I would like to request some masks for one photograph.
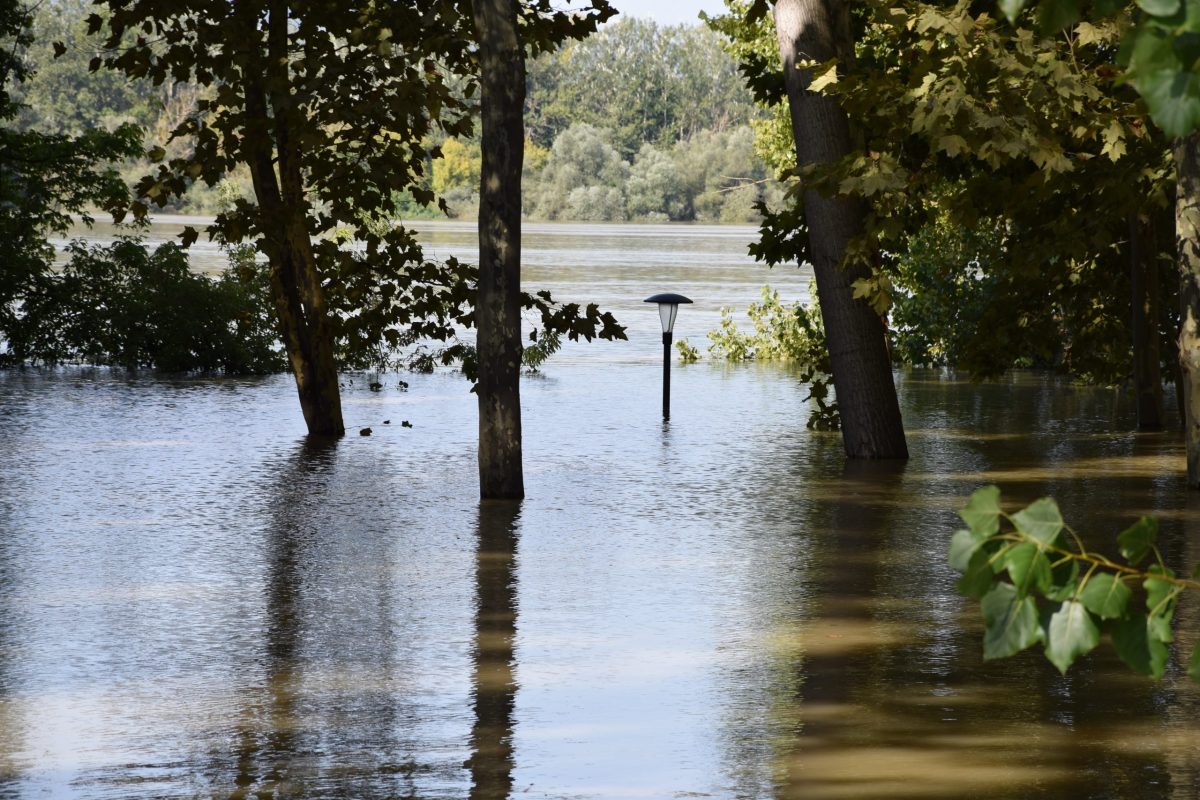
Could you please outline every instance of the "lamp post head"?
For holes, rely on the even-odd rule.
[[[647,298],[644,302],[659,304],[659,309],[663,332],[668,335],[672,331],[679,304],[690,304],[694,301],[682,295],[674,293],[660,293]]]

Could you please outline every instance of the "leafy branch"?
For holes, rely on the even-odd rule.
[[[1066,525],[1053,498],[1043,498],[1010,515],[1000,508],[1000,488],[991,485],[975,491],[959,514],[969,528],[955,532],[949,548],[949,564],[962,575],[957,586],[963,593],[980,601],[985,625],[984,660],[1007,657],[1042,642],[1047,658],[1064,674],[1073,662],[1099,645],[1102,634],[1108,633],[1119,657],[1137,672],[1157,678],[1162,677],[1173,636],[1172,621],[1179,599],[1185,590],[1200,590],[1200,567],[1188,578],[1179,577],[1165,564],[1157,545],[1158,521],[1144,516],[1118,536],[1117,545],[1125,564],[1089,550],[1075,531]],[[1200,649],[1198,645],[1192,652],[1187,675],[1200,682]]]

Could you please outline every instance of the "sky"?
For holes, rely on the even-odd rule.
[[[632,16],[652,19],[661,24],[696,23],[698,13],[703,10],[711,14],[724,12],[725,8],[723,0],[612,0],[612,5],[622,13],[617,17]]]

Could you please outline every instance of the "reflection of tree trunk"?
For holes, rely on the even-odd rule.
[[[521,237],[521,183],[524,141],[525,57],[518,30],[518,8],[516,0],[475,0],[473,7],[476,36],[479,46],[482,130],[482,153],[479,221],[480,263],[476,314],[479,379],[477,389],[479,409],[479,465],[482,498],[523,498],[522,443],[519,378],[521,356],[520,277]]]
[[[863,706],[873,688],[857,677],[883,669],[887,651],[886,624],[876,618],[876,596],[879,590],[881,535],[887,531],[900,491],[904,463],[851,461],[847,461],[843,475],[828,488],[818,489],[824,511],[805,527],[822,537],[815,543],[821,561],[814,571],[813,597],[816,615],[802,624],[803,655],[801,668],[799,708],[802,730],[796,751],[788,756],[782,798],[802,798],[814,791],[818,796],[838,779],[838,754],[880,738],[877,722]]]
[[[1160,311],[1159,306],[1158,249],[1153,217],[1134,214],[1130,216],[1130,248],[1132,304],[1133,373],[1137,412],[1138,429],[1144,431],[1162,430],[1163,425],[1163,396],[1159,334]]]
[[[841,266],[848,243],[863,232],[864,208],[860,199],[826,198],[814,191],[805,191],[803,201],[812,261],[815,273],[842,423],[844,447],[851,458],[908,458],[908,454],[882,321],[866,302],[853,300],[852,282],[870,275],[863,265]],[[833,99],[806,90],[812,79],[811,71],[796,68],[804,60],[824,61],[836,57],[846,58],[854,51],[848,3],[841,0],[777,0],[774,11],[799,165],[836,161],[852,151],[847,116]]]
[[[517,583],[515,554],[517,543],[516,523],[521,507],[515,503],[485,504],[480,506],[477,560],[477,599],[474,686],[475,723],[471,735],[472,754],[468,762],[472,777],[470,797],[474,800],[500,800],[510,796],[513,779],[513,714],[517,687],[513,673],[517,604]]]
[[[268,538],[269,553],[266,590],[266,638],[263,659],[267,692],[266,703],[240,730],[237,787],[231,799],[273,796],[294,779],[289,774],[289,763],[296,758],[298,745],[296,720],[297,670],[304,633],[304,623],[299,608],[302,590],[304,565],[312,558],[305,551],[304,529],[306,520],[301,517],[304,499],[316,488],[306,477],[334,455],[336,449],[331,440],[314,439],[306,442],[295,457],[277,500],[277,513]]]
[[[309,434],[341,436],[344,432],[331,324],[306,220],[307,201],[301,170],[300,143],[291,135],[290,116],[296,112],[288,88],[288,4],[273,0],[268,19],[268,58],[251,64],[245,73],[246,135],[250,171],[263,225],[262,246],[270,264],[271,284],[279,329],[292,369]],[[244,25],[258,27],[257,11],[239,6]]]
[[[1177,178],[1176,201],[1176,238],[1181,281],[1182,322],[1178,342],[1185,404],[1184,427],[1186,444],[1189,488],[1200,489],[1200,131],[1177,141],[1174,151]]]

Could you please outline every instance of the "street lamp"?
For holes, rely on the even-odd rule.
[[[670,412],[670,353],[673,335],[673,328],[679,304],[690,304],[694,302],[682,295],[673,293],[660,293],[647,298],[644,302],[654,303],[658,304],[663,333],[664,356],[663,399],[663,420],[669,420]]]

